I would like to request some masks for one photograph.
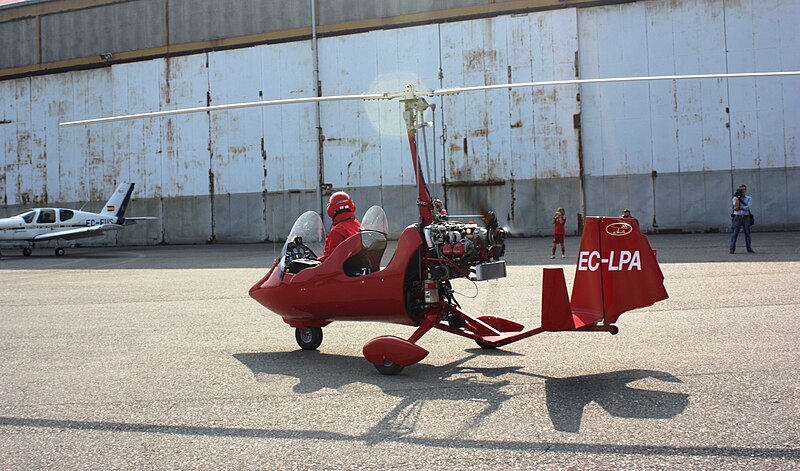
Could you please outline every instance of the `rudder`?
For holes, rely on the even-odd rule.
[[[99,214],[111,217],[123,218],[132,194],[135,184],[126,182],[119,185],[119,186],[109,200],[108,200]]]
[[[649,306],[668,297],[662,282],[664,278],[648,240],[639,230],[633,219],[602,217],[587,217],[580,249],[570,305],[574,315],[588,318],[603,319],[606,324],[613,324],[623,312]]]

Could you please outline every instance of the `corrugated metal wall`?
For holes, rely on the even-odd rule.
[[[698,230],[727,227],[730,199],[733,187],[745,182],[754,198],[761,227],[786,228],[800,226],[798,186],[789,184],[798,176],[799,158],[797,144],[800,127],[800,77],[717,80],[699,80],[583,86],[583,145],[586,175],[587,212],[613,214],[623,207],[630,207],[646,228]],[[653,1],[581,10],[579,17],[581,74],[585,77],[659,75],[699,73],[794,70],[800,69],[800,35],[795,25],[800,18],[800,3],[791,1],[757,2],[721,1],[687,2]]]
[[[0,81],[0,215],[34,204],[99,205],[121,179],[137,182],[135,214],[163,216],[163,224],[140,225],[118,236],[124,243],[250,241],[281,237],[301,211],[320,208],[315,192],[320,181],[315,105],[273,107],[60,129],[58,121],[244,101],[314,96],[313,57],[309,40],[124,64],[106,68]],[[429,127],[419,149],[427,144],[430,160],[423,160],[436,194],[446,194],[451,214],[491,208],[519,234],[549,234],[549,219],[556,207],[566,207],[574,231],[577,213],[616,214],[624,206],[631,207],[645,228],[696,230],[726,229],[731,185],[747,182],[761,215],[759,225],[776,228],[800,228],[800,191],[789,183],[798,176],[797,134],[800,130],[800,78],[768,78],[556,87],[545,89],[482,92],[436,99],[436,137]],[[800,6],[791,0],[773,1],[769,6],[727,1],[685,2],[652,1],[613,6],[562,10],[378,31],[319,40],[322,93],[326,95],[398,90],[408,83],[424,89],[575,77],[596,77],[760,70],[800,69],[797,28]],[[323,182],[352,191],[361,212],[377,202],[387,208],[394,232],[415,219],[413,177],[398,104],[386,102],[336,102],[321,105]]]

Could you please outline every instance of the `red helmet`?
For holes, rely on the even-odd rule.
[[[330,218],[333,219],[338,215],[342,213],[348,212],[352,213],[351,217],[355,217],[356,205],[352,200],[348,193],[340,191],[332,194],[329,200],[327,208],[327,213]]]

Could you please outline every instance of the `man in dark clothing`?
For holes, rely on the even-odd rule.
[[[748,253],[754,253],[751,244],[751,217],[752,197],[746,194],[747,190],[746,185],[742,184],[736,191],[732,199],[732,235],[729,248],[729,253],[734,255],[736,248],[736,244],[739,232],[743,228],[745,236],[746,248]]]

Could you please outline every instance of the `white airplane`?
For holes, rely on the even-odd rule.
[[[117,189],[99,213],[62,208],[35,208],[9,218],[0,218],[0,242],[22,242],[28,245],[22,249],[23,256],[30,256],[35,243],[45,241],[56,240],[59,245],[55,249],[55,256],[63,256],[65,251],[60,242],[83,238],[100,236],[109,231],[118,230],[139,220],[154,220],[159,218],[153,217],[124,217],[135,183],[122,183]]]

